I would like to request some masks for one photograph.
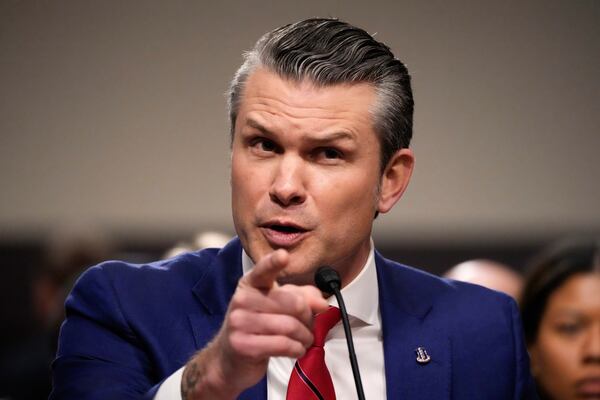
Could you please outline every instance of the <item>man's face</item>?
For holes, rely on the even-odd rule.
[[[312,284],[314,271],[321,265],[331,265],[341,273],[343,283],[347,283],[357,275],[367,259],[373,218],[376,211],[386,212],[390,207],[380,201],[380,145],[374,129],[370,111],[375,99],[375,89],[369,84],[340,85],[319,88],[306,81],[299,83],[286,80],[264,69],[257,69],[247,81],[237,118],[232,147],[232,166],[231,173],[233,218],[237,232],[247,253],[256,262],[272,251],[282,248],[290,252],[290,263],[278,280],[283,283]]]

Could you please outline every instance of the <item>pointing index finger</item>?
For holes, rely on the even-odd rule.
[[[288,252],[282,249],[278,249],[264,257],[260,260],[244,278],[249,285],[255,288],[265,290],[270,290],[273,286],[280,271],[284,269],[287,265],[289,260],[289,256]]]

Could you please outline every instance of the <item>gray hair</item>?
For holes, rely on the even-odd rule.
[[[228,101],[232,141],[235,129],[235,124],[245,83],[253,71],[259,67],[264,67],[284,78],[299,81],[308,78],[316,85],[324,87],[345,83],[369,83],[374,86],[377,96],[377,100],[372,111],[374,118],[374,128],[378,135],[381,149],[380,163],[382,172],[392,156],[397,150],[408,147],[412,136],[413,100],[409,74],[404,64],[393,55],[388,46],[376,40],[364,30],[335,19],[314,18],[283,26],[265,34],[257,42],[252,50],[244,54],[244,61],[232,80],[228,94]]]

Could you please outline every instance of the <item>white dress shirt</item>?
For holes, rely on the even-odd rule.
[[[357,358],[366,399],[386,399],[385,382],[384,355],[381,328],[381,318],[379,310],[378,285],[374,256],[373,243],[371,240],[371,249],[366,263],[359,275],[348,285],[341,289],[349,316]],[[358,399],[348,353],[342,322],[340,321],[327,335],[325,345],[325,360],[331,375],[335,389],[337,400]],[[296,359],[286,357],[272,357],[269,361],[267,373],[267,386],[268,400],[285,400],[288,382]],[[183,366],[163,382],[154,398],[156,400],[181,400],[180,390]],[[243,250],[242,259],[243,274],[248,273],[254,264]],[[338,306],[335,296],[331,296],[328,300],[331,305]]]

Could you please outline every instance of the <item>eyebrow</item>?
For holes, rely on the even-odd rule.
[[[312,142],[321,143],[325,143],[334,141],[339,140],[345,140],[356,141],[356,134],[346,131],[334,131],[336,132],[327,133],[320,137],[308,136],[308,140]],[[276,136],[275,134],[258,122],[250,118],[246,120],[247,125],[253,128],[258,130],[267,136]]]
[[[266,128],[262,125],[256,121],[250,118],[249,117],[246,121],[249,126],[258,130],[265,134],[272,135],[272,133]]]
[[[560,308],[562,309],[555,310],[555,317],[579,317],[583,314],[582,311],[574,308]]]

